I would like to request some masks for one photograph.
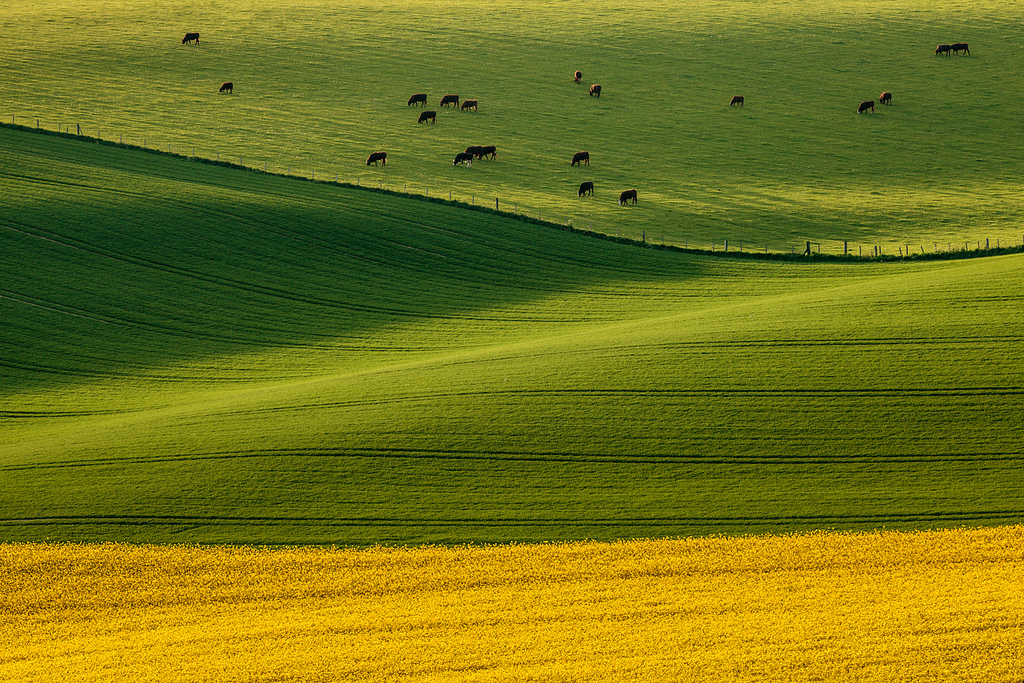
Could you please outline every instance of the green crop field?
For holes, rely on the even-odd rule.
[[[1020,96],[1024,23],[1017,4],[1003,0],[896,0],[667,2],[621,3],[597,0],[578,5],[538,0],[497,4],[481,0],[356,2],[352,0],[208,3],[72,0],[7,0],[0,8],[0,116],[4,120],[85,134],[301,175],[327,177],[493,205],[605,232],[679,244],[788,251],[813,241],[824,251],[856,250],[933,251],[1022,240],[1020,179],[1024,174],[1024,101]],[[454,154],[473,144],[496,144],[498,159],[455,169]],[[436,106],[447,92],[480,100],[479,112],[460,112]],[[405,103],[416,92],[426,92],[438,123],[417,125],[418,109]],[[892,105],[858,116],[857,105],[885,91],[893,92]],[[970,42],[971,56],[935,56],[936,43]],[[638,188],[640,203],[624,209],[614,201],[622,189]],[[368,168],[363,161],[374,150],[389,151],[387,168]],[[591,167],[569,168],[571,154],[586,149],[593,155]],[[596,182],[595,197],[579,199],[575,191],[582,179]],[[201,45],[181,45],[185,31],[201,32]],[[601,98],[587,97],[591,82],[604,85]],[[232,95],[217,93],[224,80],[236,84]],[[743,109],[727,105],[738,93],[747,99]],[[584,71],[583,85],[572,83],[575,68]]]
[[[691,255],[598,239],[485,211],[201,163],[178,157],[0,127],[0,532],[6,540],[94,540],[352,544],[596,539],[818,529],[916,528],[1016,523],[1024,513],[1022,405],[1024,255],[931,262],[871,263],[778,262]]]

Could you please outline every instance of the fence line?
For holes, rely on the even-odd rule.
[[[720,238],[696,240],[690,237],[682,237],[682,242],[666,242],[664,234],[653,233],[651,242],[647,241],[646,229],[641,229],[639,237],[634,233],[626,234],[616,225],[614,239],[664,247],[695,253],[759,255],[822,256],[858,259],[897,259],[916,258],[1010,250],[1024,251],[1024,233],[1019,241],[996,238],[993,246],[991,239],[976,240],[973,250],[968,240],[960,250],[959,243],[947,242],[945,250],[940,249],[941,242],[933,242],[933,250],[927,252],[924,245],[899,244],[893,241],[887,254],[882,245],[870,244],[866,256],[863,244],[857,244],[857,254],[852,253],[849,240],[806,241],[803,247],[778,248],[762,242],[736,241]],[[309,175],[294,172],[289,164],[283,174],[270,169],[268,161],[251,160],[248,166],[244,155],[239,155],[237,164],[221,160],[219,151],[211,158],[196,155],[196,146],[167,144],[166,152],[160,147],[148,147],[148,137],[141,136],[142,145],[132,145],[130,137],[126,142],[123,134],[118,134],[117,141],[102,139],[102,129],[97,128],[95,136],[87,136],[79,124],[74,124],[76,133],[71,133],[71,124],[57,123],[57,133],[168,154],[194,160],[205,160],[267,174],[305,179],[321,183],[330,183],[431,199],[429,185],[423,184],[421,194],[414,185],[410,192],[409,181],[403,180],[401,190],[378,177],[376,186],[361,184],[365,176],[355,175],[355,183],[341,179],[335,172],[332,180],[316,180],[316,169],[309,169]],[[510,202],[495,196],[492,211],[544,222],[579,231],[590,232],[606,238],[613,237],[610,232],[595,231],[593,220],[584,218],[578,226],[573,216],[552,210],[545,220],[543,209],[513,201],[511,210],[507,208]],[[490,198],[478,205],[475,191],[470,190],[468,206],[488,209]],[[449,188],[448,202],[466,204],[464,196],[460,197]],[[433,201],[444,201],[442,192],[433,196]],[[35,118],[35,129],[42,131],[40,118]],[[11,115],[11,125],[17,127],[16,115]],[[822,244],[828,244],[826,251],[822,252]],[[181,153],[182,148],[191,153]]]

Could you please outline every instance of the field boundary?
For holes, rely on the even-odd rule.
[[[0,122],[0,128],[9,130],[46,135],[132,150],[248,172],[417,200],[486,213],[584,236],[636,247],[696,255],[725,258],[801,262],[845,262],[850,263],[955,260],[1024,253],[1024,234],[1019,245],[1003,246],[1000,239],[994,247],[986,237],[984,248],[978,239],[973,250],[966,241],[963,249],[953,248],[941,251],[927,252],[921,245],[921,251],[912,253],[908,244],[905,251],[899,246],[899,254],[884,254],[880,246],[874,246],[868,255],[849,253],[821,253],[821,241],[806,241],[799,251],[794,247],[789,252],[777,251],[743,249],[744,242],[739,242],[740,248],[729,249],[729,240],[712,240],[712,248],[689,247],[688,242],[682,245],[647,240],[645,230],[641,239],[606,233],[574,226],[569,218],[564,224],[515,211],[510,211],[456,199],[450,199],[380,186],[365,185],[337,179],[316,179],[314,170],[311,177],[269,170],[265,164],[263,169],[218,158],[214,159],[82,134],[42,128],[38,124],[34,127],[15,123],[12,115],[12,123]]]

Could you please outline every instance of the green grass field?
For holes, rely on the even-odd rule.
[[[29,125],[82,127],[86,134],[256,166],[438,195],[508,208],[614,234],[709,248],[712,243],[789,252],[810,240],[833,252],[882,245],[886,253],[956,248],[966,243],[1019,243],[1024,106],[1020,93],[1024,23],[1015,3],[1003,1],[870,0],[700,3],[648,2],[623,9],[620,3],[596,0],[577,6],[539,0],[500,5],[480,1],[359,3],[351,0],[223,4],[9,0],[0,9],[4,48],[0,55],[0,118]],[[414,92],[428,92],[431,109],[449,91],[481,101],[477,113],[441,110],[436,126],[419,125],[406,100]],[[499,160],[453,169],[454,154],[472,144],[497,144]],[[883,89],[894,92],[893,105],[862,116],[854,113],[860,100],[876,99]],[[935,57],[937,42],[969,41],[970,57]],[[641,195],[637,207],[617,207],[618,191],[635,186]],[[367,168],[363,161],[378,148],[390,152],[387,169]],[[569,168],[570,155],[584,148],[593,154],[590,168]],[[595,198],[576,198],[580,180],[596,182]],[[203,35],[200,47],[180,45],[181,36],[194,29]],[[219,95],[218,86],[229,79],[237,85],[233,95]],[[587,97],[587,84],[602,83],[602,98]],[[745,95],[745,108],[727,106],[734,94]],[[582,69],[585,84],[574,85],[570,73]]]
[[[1024,512],[1022,465],[1022,255],[928,263],[817,263],[734,260],[618,244],[481,211],[193,162],[181,158],[2,128],[0,138],[0,531],[5,540],[94,540],[341,544],[536,541],[847,528],[914,528],[1016,523]]]

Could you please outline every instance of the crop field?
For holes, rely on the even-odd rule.
[[[1024,23],[1016,3],[1002,0],[904,0],[649,2],[624,7],[613,0],[592,0],[582,7],[541,0],[497,4],[481,0],[356,2],[352,0],[209,3],[72,0],[8,0],[0,6],[2,120],[119,140],[300,175],[327,177],[494,206],[611,233],[687,245],[790,251],[812,241],[824,251],[883,249],[886,253],[930,251],[1021,241],[1020,179],[1024,174],[1024,102],[1017,91],[1024,78]],[[455,153],[475,144],[497,146],[498,158],[453,168]],[[478,112],[463,112],[437,106],[448,92],[480,100]],[[415,123],[420,110],[405,103],[421,91],[438,115],[436,125]],[[858,116],[857,105],[885,91],[893,92],[892,104]],[[971,44],[971,55],[935,56],[935,45],[960,41]],[[638,188],[639,204],[620,208],[614,200],[623,189]],[[376,149],[389,152],[387,167],[367,167],[363,160]],[[568,160],[580,149],[592,152],[591,166],[571,169]],[[580,199],[575,192],[583,179],[595,182],[595,196]],[[185,31],[200,31],[200,45],[180,43]],[[591,82],[604,85],[600,99],[586,95]],[[733,95],[745,95],[744,108],[728,106]],[[236,85],[231,95],[217,92],[224,80]],[[580,86],[570,76],[578,68],[585,76]]]
[[[356,551],[298,548],[272,550],[230,547],[14,544],[0,545],[4,590],[0,594],[0,673],[8,682],[93,681],[445,681],[930,681],[1012,683],[1024,677],[1024,528],[1016,527],[919,533],[833,534],[467,548],[372,549]]]
[[[0,523],[5,540],[49,540],[354,545],[575,540],[835,529],[905,529],[1017,523],[1024,512],[1022,398],[1024,256],[938,262],[860,263],[778,262],[688,255],[601,240],[480,210],[205,164],[169,156],[0,127],[0,319]]]

